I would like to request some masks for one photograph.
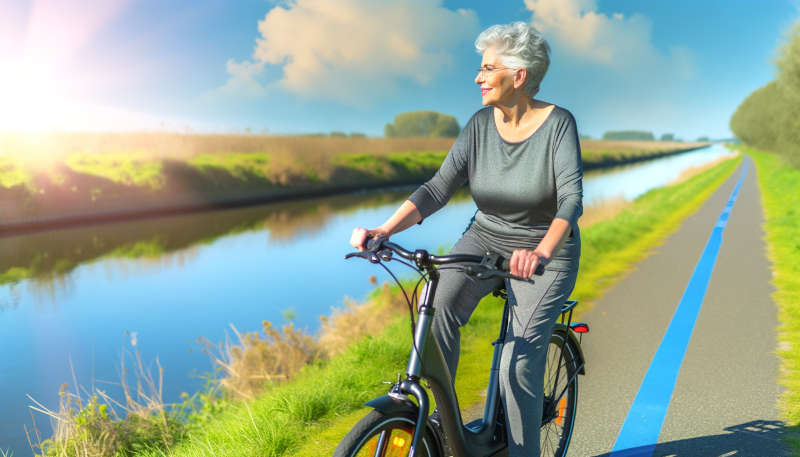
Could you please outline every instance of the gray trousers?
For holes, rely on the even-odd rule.
[[[574,286],[578,269],[574,271],[546,271],[543,275],[534,277],[535,284],[512,280],[506,284],[511,305],[511,319],[502,354],[500,369],[500,394],[506,414],[510,457],[538,457],[540,453],[540,431],[543,403],[543,379],[546,354],[552,332],[561,307],[567,299]],[[502,279],[480,280],[455,270],[443,269],[434,299],[435,312],[432,330],[445,356],[451,375],[455,380],[460,349],[460,327],[466,324],[481,298],[502,284]],[[481,255],[488,251],[510,256],[511,250],[477,234],[469,229],[450,252]]]

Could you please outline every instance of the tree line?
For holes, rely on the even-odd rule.
[[[434,111],[424,110],[403,113],[396,115],[393,122],[385,124],[384,133],[386,137],[457,137],[460,131],[460,127],[455,117]],[[603,134],[602,139],[607,140],[640,141],[655,141],[656,139],[652,132],[635,130],[622,130],[618,131],[608,131]],[[671,133],[664,133],[658,141],[683,141]],[[710,141],[704,136],[697,139],[697,141]],[[589,139],[589,135],[580,135],[584,139]]]
[[[778,70],[776,78],[752,93],[742,101],[730,120],[730,127],[734,134],[744,142],[760,149],[770,150],[783,156],[795,167],[800,168],[800,20],[791,29],[787,41],[779,48],[776,62]]]

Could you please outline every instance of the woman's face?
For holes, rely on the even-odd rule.
[[[481,63],[481,71],[479,71],[475,81],[480,87],[481,91],[482,103],[485,106],[502,104],[514,90],[514,78],[515,70],[507,68],[502,63],[494,48],[490,47],[484,51]]]

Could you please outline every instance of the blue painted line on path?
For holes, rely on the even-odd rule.
[[[664,336],[656,352],[625,420],[609,457],[651,457],[655,449],[672,395],[678,374],[709,283],[721,244],[723,232],[747,171],[747,163],[745,163],[739,179],[727,203],[713,229],[710,237],[698,262]]]

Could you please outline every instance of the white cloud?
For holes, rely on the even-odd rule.
[[[411,80],[418,84],[427,84],[446,71],[453,58],[450,51],[464,40],[473,40],[478,30],[477,15],[471,10],[450,10],[441,6],[441,0],[409,0],[395,1],[357,0],[298,0],[287,5],[272,8],[258,24],[259,34],[251,61],[239,62],[229,61],[227,66],[230,77],[224,88],[247,92],[265,88],[256,81],[266,69],[265,65],[281,67],[282,75],[274,85],[307,98],[329,99],[356,105],[368,104],[370,100],[391,93],[401,80]]]
[[[597,12],[597,6],[594,0],[525,0],[526,7],[533,12],[532,24],[541,31],[553,46],[585,61],[626,72],[646,69],[669,73],[682,78],[690,78],[693,72],[691,52],[686,47],[675,46],[670,49],[668,54],[661,54],[652,43],[652,24],[649,18],[640,14],[634,14],[627,17],[619,13],[608,15]]]
[[[264,68],[264,62],[256,62],[244,61],[240,63],[233,59],[229,59],[226,64],[226,70],[230,76],[226,84],[218,90],[223,93],[240,95],[255,96],[264,94],[265,90],[264,86],[257,80]]]

